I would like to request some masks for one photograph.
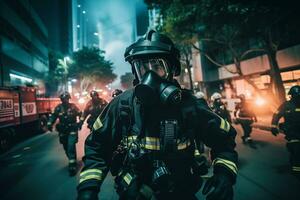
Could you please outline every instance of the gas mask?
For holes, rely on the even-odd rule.
[[[180,87],[173,82],[167,79],[172,75],[169,73],[168,62],[164,59],[159,58],[157,59],[137,59],[132,62],[135,69],[136,74],[139,80],[139,84],[135,86],[135,94],[138,99],[145,105],[152,105],[159,102],[163,104],[176,105],[181,101],[181,91]]]

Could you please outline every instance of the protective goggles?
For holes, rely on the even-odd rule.
[[[153,58],[151,59],[135,59],[132,61],[132,65],[133,65],[137,74],[139,80],[141,80],[144,74],[150,70],[154,72],[163,78],[167,78],[169,74],[169,68],[167,60],[160,58]]]

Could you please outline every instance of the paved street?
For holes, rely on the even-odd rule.
[[[47,200],[64,200],[75,199],[76,193],[76,186],[78,179],[78,175],[75,177],[69,177],[67,169],[67,160],[62,147],[58,142],[57,133],[47,133],[30,139],[16,146],[8,152],[0,157],[0,186],[1,190],[0,197],[1,200],[27,199],[34,200],[46,199]],[[251,146],[241,144],[240,136],[237,137],[239,157],[240,161],[239,166],[240,171],[235,189],[235,200],[277,200],[281,199],[300,200],[300,182],[288,173],[288,155],[285,148],[285,142],[283,136],[274,137],[268,132],[256,129],[255,128],[253,134],[254,144]],[[100,196],[100,200],[109,200],[118,199],[114,191],[112,178],[110,175],[106,180],[102,188]],[[80,139],[77,148],[80,160],[83,154],[83,142],[89,132],[85,127],[80,133]],[[241,129],[238,125],[237,129],[240,135]],[[200,193],[198,198],[201,199]]]

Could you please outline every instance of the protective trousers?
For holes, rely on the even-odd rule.
[[[78,140],[78,133],[74,131],[71,132],[62,134],[62,133],[59,134],[60,140],[60,142],[63,146],[65,152],[69,160],[69,164],[76,163],[76,155],[77,157],[76,150],[76,144]]]
[[[250,137],[251,131],[252,133],[252,128],[251,124],[253,123],[253,120],[245,119],[238,119],[238,123],[240,123],[242,127],[244,135],[243,134],[243,138],[247,138]]]
[[[295,140],[292,139],[292,140],[287,141],[287,148],[290,154],[290,158],[291,170],[294,175],[300,180],[300,140],[297,139]]]

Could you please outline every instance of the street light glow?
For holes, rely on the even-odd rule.
[[[99,35],[98,32],[94,32],[94,35],[97,36]]]
[[[80,28],[80,25],[77,25],[77,28]]]
[[[29,78],[15,74],[11,73],[9,75],[10,77],[18,79],[29,82],[32,82],[32,80],[33,79]]]
[[[85,9],[84,11],[82,11],[83,14],[87,14],[86,13]]]

